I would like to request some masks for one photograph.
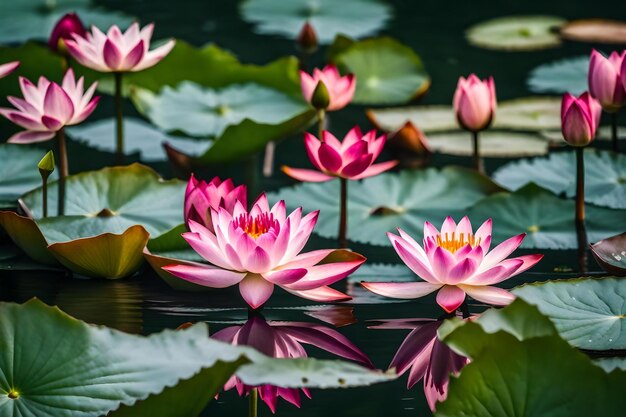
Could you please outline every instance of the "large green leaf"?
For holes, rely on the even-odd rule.
[[[20,42],[30,39],[38,39],[47,40],[53,28],[60,18],[67,13],[74,12],[78,14],[85,25],[94,25],[106,31],[110,25],[126,26],[131,23],[131,18],[119,12],[110,11],[98,6],[91,0],[20,0],[16,1],[3,1],[0,5],[0,43]]]
[[[493,175],[494,180],[509,189],[515,190],[530,182],[533,182],[558,194],[563,193],[570,198],[576,197],[576,163],[575,152],[568,152],[552,153],[550,157],[517,161],[499,168]],[[585,201],[591,203],[612,208],[626,209],[626,156],[607,151],[599,151],[591,149],[586,149],[584,154],[585,164]]]
[[[444,105],[426,105],[424,106],[408,106],[393,108],[383,108],[371,109],[367,111],[368,118],[378,129],[389,132],[393,132],[399,130],[406,122],[410,122],[424,133],[431,133],[453,131],[459,128],[452,106]]]
[[[331,43],[337,34],[342,34],[355,38],[359,38],[374,34],[383,28],[392,15],[391,7],[378,0],[344,0],[339,8],[334,0],[246,0],[241,5],[241,14],[245,20],[256,24],[255,31],[261,34],[278,34],[295,40],[305,22],[309,22],[315,29],[319,42],[323,44]]]
[[[590,278],[579,278],[577,279],[527,284],[513,290],[514,294],[528,302],[537,306],[541,312],[552,320],[562,337],[576,347],[591,350],[622,350],[626,348],[626,280],[615,278],[594,279]]]
[[[525,248],[554,249],[577,249],[577,241],[574,221],[575,205],[574,201],[561,199],[550,192],[534,184],[530,184],[512,193],[498,193],[484,199],[469,210],[469,214],[472,220],[477,222],[492,218],[494,223],[493,238],[494,242],[501,242],[512,236],[524,232],[528,233],[521,246]],[[626,210],[613,210],[605,208],[587,205],[585,209],[587,234],[590,241],[600,240],[626,229]]]
[[[438,224],[448,215],[462,216],[461,212],[486,196],[500,190],[490,179],[471,170],[453,167],[448,167],[441,170],[431,169],[420,171],[404,171],[397,174],[387,173],[358,182],[348,182],[348,238],[353,241],[378,245],[390,245],[385,232],[393,231],[400,227],[413,234],[422,233],[424,220],[429,220]],[[339,180],[322,183],[305,183],[292,187],[282,189],[267,196],[273,201],[285,200],[288,207],[292,209],[302,206],[305,212],[321,210],[315,232],[324,237],[336,237],[338,229],[339,205]]]
[[[550,16],[507,16],[489,20],[473,26],[467,30],[466,35],[469,42],[475,46],[490,49],[513,51],[542,49],[554,47],[561,45],[561,40],[556,30],[567,22],[562,18]]]
[[[40,76],[44,76],[49,79],[60,82],[64,74],[62,58],[54,53],[47,47],[34,42],[28,42],[14,47],[4,46],[0,47],[0,64],[16,60],[20,61],[20,65],[16,71],[4,78],[0,79],[0,96],[3,97],[11,95],[18,96],[22,96],[17,77],[22,76],[36,83]],[[0,20],[7,16],[0,16]]]
[[[41,186],[42,180],[37,167],[38,163],[45,154],[42,150],[21,145],[1,144],[0,147],[0,176],[0,207],[5,207],[12,206],[21,195],[35,188]],[[49,180],[52,181],[56,176],[56,171]]]
[[[508,158],[515,157],[544,155],[548,153],[548,141],[539,135],[527,133],[494,131],[490,130],[481,133],[479,137],[479,152],[481,156],[486,157]],[[473,146],[472,137],[470,133],[463,131],[458,132],[447,132],[428,134],[427,141],[430,150],[434,152],[462,156],[469,156],[473,155]]]
[[[360,104],[401,104],[409,101],[425,91],[430,86],[430,79],[419,56],[409,47],[391,38],[384,37],[355,42],[330,57],[336,63],[342,73],[355,73],[357,81],[353,102]]]
[[[477,320],[461,322],[446,322],[439,330],[440,337],[456,351],[470,357],[471,361],[461,372],[460,376],[450,381],[447,401],[437,405],[436,416],[509,417],[586,417],[592,415],[619,416],[626,405],[626,398],[621,394],[626,380],[626,372],[618,370],[608,373],[596,365],[586,356],[576,350],[559,337],[551,323],[533,307],[518,299],[512,305],[501,310],[490,310]]]
[[[575,95],[579,95],[588,89],[587,74],[589,63],[589,57],[587,55],[578,57],[562,59],[541,65],[533,69],[530,73],[527,82],[529,90],[538,93],[562,93],[569,92]]]

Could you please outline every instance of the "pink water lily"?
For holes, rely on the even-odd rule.
[[[329,64],[321,70],[315,68],[312,75],[300,70],[301,90],[306,101],[311,102],[314,91],[320,81],[324,84],[329,94],[329,104],[326,111],[334,111],[342,109],[350,103],[354,95],[356,86],[356,78],[352,73],[342,77],[336,66]]]
[[[170,40],[154,50],[150,50],[151,41],[154,25],[150,24],[140,30],[139,25],[136,21],[123,33],[118,26],[114,25],[105,34],[96,27],[92,25],[91,32],[87,32],[85,36],[75,33],[73,39],[65,42],[69,52],[80,64],[100,72],[137,72],[154,66],[170,53],[175,44],[175,40]]]
[[[101,97],[93,97],[98,82],[94,83],[84,92],[84,78],[75,79],[74,71],[70,68],[66,72],[61,85],[50,81],[44,77],[40,77],[37,86],[22,76],[19,80],[24,99],[10,96],[7,100],[16,108],[0,108],[0,114],[26,130],[13,135],[9,140],[10,143],[31,143],[44,141],[53,138],[56,132],[66,126],[78,124],[87,118],[95,109]]]
[[[376,136],[376,131],[372,130],[364,135],[357,125],[348,132],[342,143],[331,133],[327,131],[322,132],[323,140],[320,140],[310,133],[305,133],[305,145],[308,157],[317,170],[283,167],[283,172],[297,180],[311,182],[322,182],[331,180],[337,177],[354,180],[361,179],[377,175],[390,169],[397,165],[399,161],[389,161],[376,164],[373,163],[381,153],[386,142],[386,135]]]
[[[460,77],[457,86],[453,99],[453,105],[458,122],[463,128],[472,132],[477,132],[486,129],[492,123],[496,108],[496,101],[495,84],[492,76],[485,80],[480,80],[475,74],[471,74],[468,78]]]
[[[572,146],[585,146],[595,139],[597,128],[599,124],[602,110],[600,103],[589,94],[585,92],[577,98],[569,93],[564,94],[562,101],[561,111],[562,133],[566,142]]]
[[[14,61],[3,64],[0,65],[0,79],[5,77],[10,74],[14,71],[19,67],[20,63],[19,61]]]
[[[212,232],[215,232],[211,218],[211,209],[216,210],[222,207],[228,212],[232,214],[235,207],[235,202],[240,201],[243,206],[247,208],[247,189],[245,185],[235,187],[231,179],[227,179],[223,181],[218,177],[213,178],[209,183],[202,180],[197,180],[192,173],[188,183],[185,194],[184,205],[184,218],[186,223],[192,220],[206,227]]]
[[[308,356],[303,344],[311,345],[335,355],[355,361],[369,367],[373,367],[368,357],[343,335],[335,330],[318,324],[299,322],[293,322],[265,321],[262,317],[254,316],[241,326],[231,326],[217,332],[210,337],[215,339],[236,345],[250,346],[271,357],[278,358],[302,358]],[[279,397],[300,408],[301,403],[300,389],[295,388],[285,388],[268,385],[257,386],[259,396],[275,414]],[[234,375],[225,385],[224,390],[236,389],[240,396],[248,395],[253,387],[246,385]],[[309,390],[303,387],[302,391],[306,397],[311,398]]]
[[[178,277],[207,287],[224,288],[238,284],[241,295],[252,309],[260,308],[270,297],[276,285],[297,296],[316,301],[339,301],[351,298],[328,286],[347,276],[358,268],[366,259],[362,256],[351,251],[330,249],[301,253],[317,221],[319,211],[302,216],[302,208],[297,209],[287,217],[284,201],[280,201],[270,209],[266,196],[262,194],[249,212],[239,200],[230,214],[223,206],[216,210],[211,208],[211,218],[215,231],[211,232],[208,228],[192,220],[188,222],[189,232],[183,234],[184,239],[211,265],[195,264],[165,266],[165,270]]]
[[[448,313],[453,312],[461,306],[467,294],[478,301],[494,305],[507,305],[516,298],[511,293],[494,285],[523,272],[537,263],[544,256],[539,254],[505,259],[522,243],[525,233],[509,238],[490,251],[492,226],[491,218],[484,222],[474,234],[469,218],[465,216],[457,225],[451,217],[447,217],[442,226],[440,231],[427,221],[424,225],[423,249],[411,236],[399,229],[399,236],[388,232],[388,236],[398,254],[405,264],[424,281],[420,282],[386,283],[362,282],[363,286],[374,293],[392,298],[413,299],[438,291],[436,301]]]
[[[48,42],[48,46],[55,52],[65,52],[65,41],[73,39],[74,34],[85,38],[87,32],[82,22],[76,13],[67,13],[57,22],[50,35]]]
[[[469,359],[454,352],[446,345],[438,339],[437,332],[444,320],[420,319],[397,319],[393,320],[385,320],[382,324],[368,327],[375,329],[412,329],[404,340],[390,363],[389,368],[394,368],[399,376],[409,371],[409,375],[406,389],[410,389],[422,379],[425,396],[430,408],[435,411],[437,402],[446,400],[450,375],[458,375],[464,366],[469,363]]]
[[[626,69],[626,49],[620,53],[614,51],[607,57],[603,56],[601,53],[594,49],[591,53],[589,64],[588,77],[589,92],[594,98],[598,100],[604,110],[608,112],[616,112],[626,104],[626,85],[624,85],[624,80],[626,76],[623,69]]]

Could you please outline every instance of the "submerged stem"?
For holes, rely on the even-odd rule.
[[[585,225],[584,186],[584,147],[576,147],[576,154],[577,169],[576,178],[576,191],[575,222],[578,246],[578,256],[580,272],[587,272],[587,237]]]
[[[59,172],[58,201],[58,208],[57,206],[59,216],[64,215],[65,211],[65,192],[66,178],[68,175],[69,170],[68,165],[68,160],[66,142],[64,130],[62,127],[57,133],[57,138],[59,161]]]
[[[483,159],[480,155],[479,148],[479,136],[478,132],[472,132],[473,150],[473,163],[474,167],[479,173],[484,174],[485,172]]]
[[[257,417],[258,403],[258,388],[254,387],[250,392],[249,397],[249,417]]]
[[[343,178],[340,178],[340,217],[339,222],[338,241],[340,248],[347,248],[347,179]]]
[[[124,139],[123,116],[123,107],[122,84],[123,73],[119,72],[114,72],[115,86],[115,101],[116,123],[116,156],[118,164],[122,164],[124,160]]]
[[[611,114],[611,123],[612,143],[612,147],[613,151],[618,152],[619,152],[619,148],[618,127],[617,112]]]

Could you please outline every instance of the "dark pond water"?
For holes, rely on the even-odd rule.
[[[509,53],[484,50],[469,46],[464,39],[464,30],[471,25],[489,18],[512,14],[549,14],[569,18],[598,17],[626,19],[626,7],[622,1],[597,0],[592,2],[564,0],[540,1],[405,1],[392,1],[395,16],[385,32],[414,48],[422,57],[433,81],[424,103],[449,104],[458,76],[474,72],[483,76],[493,75],[497,81],[498,98],[502,100],[529,95],[524,83],[529,71],[538,65],[555,59],[587,54],[591,45],[568,43],[559,48],[536,52]],[[81,319],[136,333],[150,333],[191,321],[209,321],[212,331],[244,321],[248,312],[235,289],[200,293],[182,293],[171,290],[148,269],[133,278],[116,282],[106,282],[70,279],[61,274],[42,271],[2,272],[1,300],[21,302],[35,296]],[[236,53],[243,62],[264,63],[294,52],[293,42],[282,38],[254,34],[252,26],[239,18],[237,0],[110,0],[101,3],[139,17],[143,22],[156,21],[156,37],[174,36],[198,45],[213,42]],[[333,312],[345,315],[351,312],[358,322],[338,329],[368,355],[378,367],[385,369],[408,331],[402,330],[373,330],[367,328],[370,320],[388,318],[437,318],[441,311],[431,297],[412,302],[392,303],[349,304],[339,309],[310,304],[277,290],[264,311],[265,318],[273,320],[316,321],[312,314]],[[280,401],[277,414],[287,416],[317,416],[327,413],[344,416],[406,416],[431,415],[419,383],[408,392],[405,377],[394,382],[366,388],[328,391],[312,390],[312,400],[304,399],[301,410]],[[544,260],[534,270],[506,283],[506,287],[570,274],[554,271],[577,267],[575,251],[548,251]],[[73,143],[70,148],[75,171],[99,168],[114,162],[111,156]],[[205,415],[245,415],[248,401],[229,391],[210,405]],[[362,107],[354,106],[333,116],[330,124],[334,132],[342,134],[355,124],[369,126]],[[300,136],[279,145],[276,163],[303,166],[306,159]],[[353,245],[354,249],[366,255],[373,262],[397,263],[399,259],[390,247],[383,248]],[[233,176],[237,182],[244,182],[241,166],[207,168],[203,175]],[[269,179],[260,177],[257,189],[269,191],[292,182],[285,176],[278,174]],[[435,157],[434,164],[440,166],[447,164],[469,165],[469,159]],[[314,237],[308,249],[335,246],[332,241]],[[173,174],[164,162],[154,166],[166,176]],[[487,169],[491,171],[504,161],[488,160]],[[314,65],[323,65],[323,51],[314,57]],[[106,114],[113,104],[105,99],[101,113]],[[319,350],[309,349],[310,356],[328,356]],[[269,410],[260,403],[260,415],[270,415]],[[469,307],[477,312],[483,308],[475,303]],[[591,270],[599,268],[591,261]]]

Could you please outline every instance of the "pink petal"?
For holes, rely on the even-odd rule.
[[[169,265],[162,268],[173,275],[190,282],[200,285],[213,288],[225,288],[239,283],[246,275],[246,273],[238,272],[201,264],[190,264],[188,265]]]
[[[455,286],[450,286],[446,285],[440,289],[438,293],[436,298],[437,302],[447,313],[451,313],[461,306],[465,298],[465,294],[464,290],[459,287]]]
[[[280,266],[279,269],[307,268],[317,264],[320,262],[334,251],[333,249],[326,249],[322,250],[318,250],[310,252],[304,253],[299,254],[293,258],[288,262]]]
[[[41,142],[54,138],[55,132],[29,131],[22,131],[24,132],[19,132],[13,135],[7,142],[17,144],[27,144]]]
[[[232,265],[228,261],[221,250],[218,246],[217,243],[205,238],[198,233],[191,232],[189,233],[183,233],[182,236],[192,248],[204,259],[212,264],[224,269],[234,269]]]
[[[5,77],[11,73],[19,67],[20,63],[19,61],[15,61],[11,62],[0,65],[0,78],[4,78]]]
[[[525,236],[525,232],[516,236],[511,237],[495,247],[490,252],[485,255],[483,260],[477,272],[481,272],[497,264],[504,259],[514,251],[520,246]]]
[[[489,269],[478,274],[465,281],[466,284],[471,285],[492,285],[503,281],[513,276],[518,269],[522,266],[524,262],[518,259],[513,258],[511,259],[507,259]]]
[[[493,219],[489,218],[479,227],[474,236],[477,241],[480,241],[480,245],[484,253],[488,253],[491,241],[492,227],[492,220]]]
[[[58,120],[63,124],[64,124],[71,119],[74,113],[74,104],[69,96],[62,87],[55,83],[50,83],[46,91],[44,99],[44,106],[43,108],[45,115]]]
[[[451,216],[447,216],[442,225],[441,229],[441,233],[440,233],[442,237],[445,240],[451,239],[452,235],[452,233],[456,232],[456,224],[454,220]]]
[[[28,114],[22,113],[8,109],[0,109],[0,114],[19,126],[29,130],[44,130],[45,126],[40,122],[42,121],[37,120]]]
[[[283,287],[286,291],[297,296],[310,300],[318,302],[331,302],[346,301],[351,299],[351,297],[345,294],[330,287],[325,286],[309,290],[302,291],[292,290],[286,287]]]
[[[52,131],[57,131],[63,127],[64,126],[62,122],[52,117],[51,117],[44,115],[41,120],[42,120],[43,125],[48,129]]]
[[[365,154],[343,167],[341,171],[341,175],[346,178],[350,178],[355,177],[363,173],[366,168],[370,166],[372,162],[373,156],[372,154]]]
[[[391,298],[404,299],[413,299],[422,297],[431,293],[441,288],[443,284],[433,284],[426,282],[403,282],[399,283],[385,282],[361,282],[361,285],[368,290],[376,294]]]
[[[430,264],[423,261],[423,255],[404,245],[401,240],[388,232],[388,236],[392,243],[396,251],[402,260],[414,273],[427,282],[434,284],[438,284],[442,283],[438,276],[433,273]]]
[[[133,49],[127,53],[123,60],[122,67],[128,70],[132,70],[142,59],[144,55],[145,49],[143,40],[140,40]]]
[[[107,39],[104,45],[103,52],[103,58],[106,65],[112,70],[116,70],[120,69],[123,57],[120,51],[116,45],[110,40],[112,39]]]
[[[273,293],[274,285],[264,279],[261,275],[255,274],[248,274],[239,284],[240,293],[244,299],[252,309],[256,309],[263,305],[270,297]]]
[[[161,46],[151,51],[146,52],[142,61],[134,67],[131,71],[136,72],[144,70],[149,68],[155,65],[164,59],[171,51],[175,45],[175,40],[172,39],[167,42]]]
[[[479,264],[472,259],[468,257],[458,263],[450,270],[446,283],[451,285],[455,285],[466,280],[469,277],[475,272]]]
[[[302,89],[303,96],[305,100],[310,102],[313,92],[318,82],[314,79],[307,73],[303,71],[300,71],[301,91]]]
[[[451,270],[455,265],[456,261],[454,256],[448,250],[439,246],[437,246],[432,254],[431,261],[431,266],[435,277],[441,282],[447,282],[448,277]]]
[[[289,289],[298,290],[311,290],[320,287],[332,284],[354,272],[360,265],[364,263],[366,259],[355,254],[354,259],[346,261],[335,262],[318,265],[307,268],[307,274],[298,281],[288,286]]]
[[[510,304],[515,298],[515,296],[506,290],[500,288],[489,286],[460,285],[458,286],[471,297],[478,301],[488,304],[500,306]]]
[[[289,176],[297,180],[305,182],[323,182],[331,180],[335,178],[335,177],[327,175],[318,171],[311,170],[307,169],[291,168],[292,167],[282,166],[282,171]]]
[[[294,269],[286,269],[268,272],[263,274],[263,277],[268,281],[274,284],[279,285],[286,285],[291,284],[299,280],[307,274],[307,270],[303,268],[298,268]]]
[[[398,160],[393,160],[371,165],[364,171],[360,174],[353,177],[352,179],[357,180],[366,178],[378,175],[383,172],[387,171],[393,168],[400,163]]]
[[[271,267],[271,260],[268,254],[265,250],[258,246],[257,246],[252,253],[249,254],[248,258],[244,261],[244,265],[248,271],[253,273],[260,274],[268,272]]]
[[[321,164],[324,169],[333,172],[337,172],[342,165],[342,159],[340,154],[332,147],[328,143],[324,142],[320,144],[319,153],[318,151],[319,159]]]

